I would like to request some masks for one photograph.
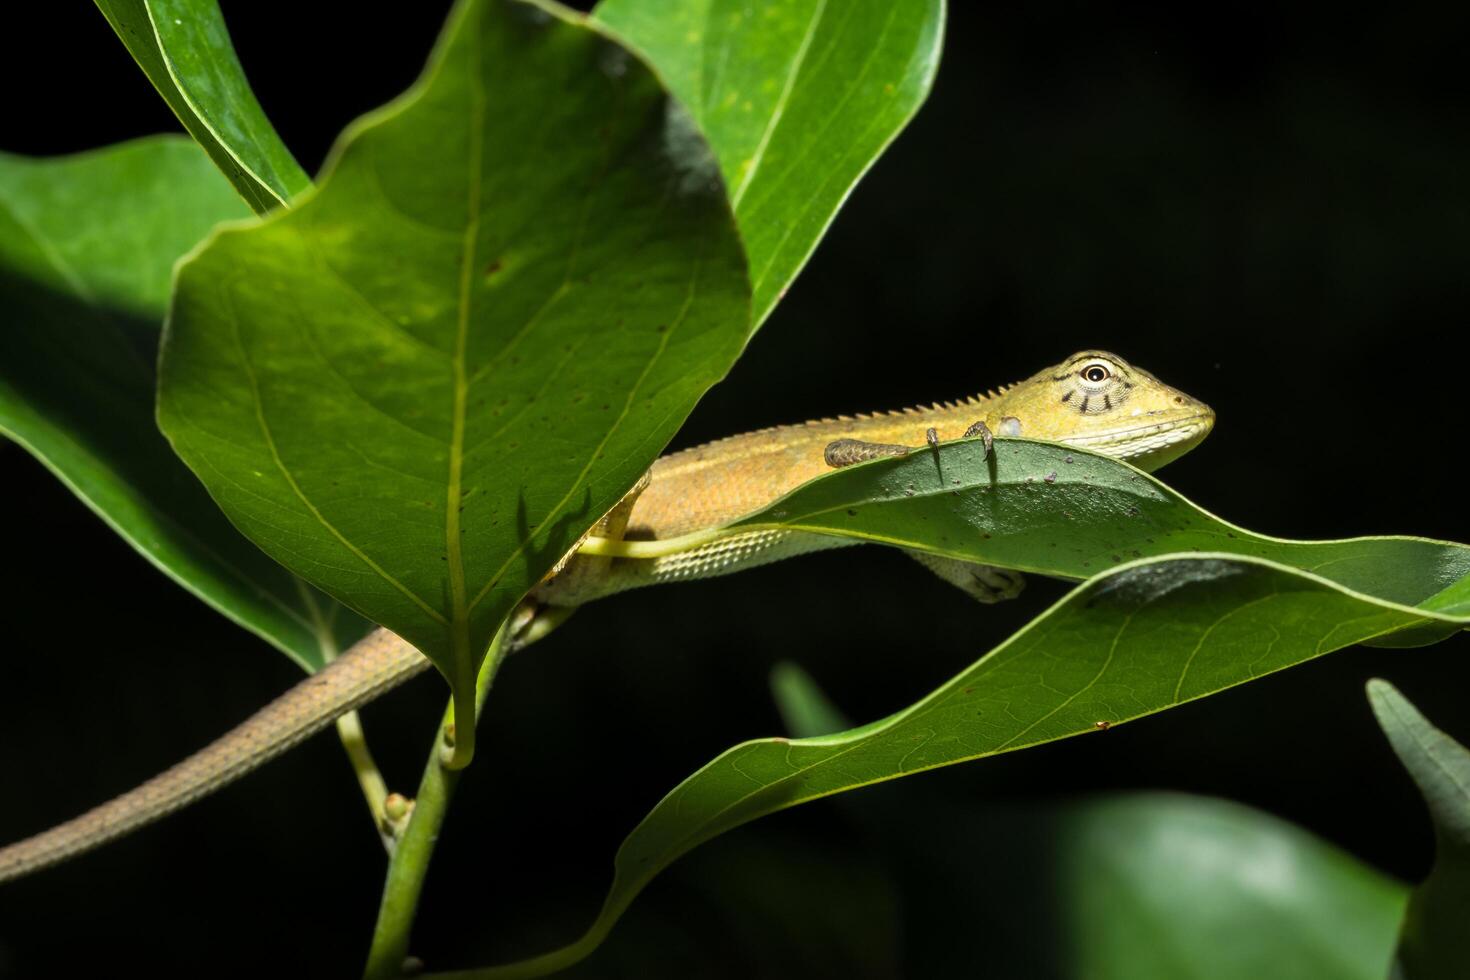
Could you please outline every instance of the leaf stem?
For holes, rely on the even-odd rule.
[[[460,777],[460,772],[445,766],[441,751],[443,726],[448,724],[457,716],[453,699],[434,740],[408,823],[391,857],[378,917],[364,975],[365,980],[394,980],[402,976],[412,927],[429,864],[447,809]],[[507,648],[508,620],[498,630],[481,667],[474,689],[473,711],[468,728],[471,734]]]
[[[462,770],[472,761],[475,744],[475,729],[480,703],[479,680],[472,686],[468,683],[458,683],[454,685],[451,701],[440,734],[440,761],[444,768],[454,771]]]

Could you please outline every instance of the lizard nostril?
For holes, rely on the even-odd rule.
[[[1174,400],[1176,404],[1181,404],[1185,401],[1182,396],[1177,396]]]

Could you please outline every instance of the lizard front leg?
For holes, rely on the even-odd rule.
[[[902,445],[868,442],[861,440],[845,438],[830,442],[824,449],[824,460],[830,467],[839,468],[878,458],[907,455],[914,448]],[[982,419],[971,424],[961,436],[966,439],[978,437],[982,438],[987,457],[993,449],[994,434]],[[1012,416],[1006,416],[1001,419],[999,427],[1000,435],[1008,437],[1018,437],[1021,433],[1020,420]],[[926,430],[926,442],[930,448],[938,447],[940,441],[936,429],[932,427]]]

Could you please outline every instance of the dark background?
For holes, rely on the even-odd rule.
[[[695,411],[677,444],[807,417],[946,399],[1021,378],[1083,346],[1112,349],[1215,406],[1220,420],[1207,444],[1166,471],[1168,482],[1209,509],[1255,530],[1303,538],[1393,532],[1469,538],[1459,464],[1470,374],[1466,98],[1463,13],[1219,11],[1211,21],[1055,3],[1005,11],[957,2],[932,100],[859,188],[807,268],[734,371]],[[553,637],[505,667],[492,699],[479,757],[450,816],[422,908],[415,949],[439,967],[489,962],[562,942],[593,916],[621,836],[679,779],[737,740],[781,732],[766,682],[773,663],[801,662],[853,718],[868,721],[909,703],[1018,628],[1064,591],[1040,579],[1012,604],[980,608],[897,555],[861,548],[802,559],[733,578],[629,594],[583,610]],[[684,976],[818,975],[780,896],[817,895],[838,934],[881,933],[922,902],[926,878],[869,827],[907,809],[957,807],[976,816],[946,841],[959,852],[990,831],[981,803],[1158,787],[1229,797],[1293,820],[1399,877],[1421,876],[1432,854],[1425,816],[1370,718],[1361,684],[1386,675],[1450,732],[1468,740],[1466,635],[1423,651],[1350,650],[1099,736],[947,769],[780,814],[705,847],[652,886],[613,943],[582,976],[637,976],[662,963]],[[0,445],[6,643],[0,689],[0,840],[20,838],[114,795],[204,744],[300,678],[293,665],[187,596],[130,551],[22,450]],[[98,960],[169,974],[351,975],[361,968],[384,863],[341,751],[329,734],[181,815],[93,855],[0,890],[0,976],[69,975]],[[310,171],[348,120],[394,96],[416,76],[446,5],[308,5],[226,2],[238,49],[265,108]],[[90,4],[49,4],[7,35],[0,80],[7,101],[0,149],[39,155],[72,152],[177,126]],[[366,711],[372,744],[395,787],[411,790],[445,694],[441,681],[426,676]],[[892,956],[923,976],[911,922]],[[975,921],[963,945],[984,963],[985,929]],[[900,969],[875,952],[869,974]]]

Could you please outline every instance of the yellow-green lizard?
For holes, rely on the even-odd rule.
[[[638,586],[726,574],[795,555],[857,543],[848,539],[802,532],[762,530],[723,536],[708,533],[760,508],[833,467],[962,437],[1024,436],[1079,446],[1154,469],[1190,450],[1210,432],[1214,418],[1211,408],[1108,352],[1083,351],[1019,383],[964,400],[882,414],[829,419],[747,433],[661,457],[641,482],[529,596],[520,616],[533,632],[538,612],[548,621],[594,599]],[[303,681],[211,745],[131,791],[75,819],[0,850],[0,882],[49,866],[123,835],[213,792],[294,746],[341,716],[428,668],[429,661],[395,634],[379,628],[315,675]],[[984,602],[1013,596],[1021,586],[1020,575],[1003,569],[914,553],[924,565]]]

